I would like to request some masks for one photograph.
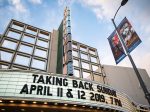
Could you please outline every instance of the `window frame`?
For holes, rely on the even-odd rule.
[[[8,29],[6,36],[9,38],[13,39],[20,40],[21,38],[22,33],[20,31],[16,31],[16,28],[15,30],[13,29]],[[15,37],[9,35],[10,31],[11,32],[21,35],[17,38],[13,38]]]
[[[47,59],[48,59],[48,50],[46,49],[42,49],[44,48],[38,47],[36,46],[34,50],[34,53],[33,55],[36,57]],[[43,51],[44,51],[46,52],[45,56],[47,57],[41,57],[43,56],[37,55],[35,53],[36,53],[36,49]]]
[[[31,44],[20,43],[19,46],[18,50],[19,52],[27,54],[32,55],[34,47],[35,46],[29,45]],[[24,52],[20,50],[20,48],[22,45],[25,46],[31,47],[32,48],[31,53]]]
[[[32,58],[31,67],[29,68],[39,70],[47,71],[47,60],[42,59],[35,57]],[[44,68],[44,69],[37,68],[33,66],[33,60],[43,61],[45,63]]]
[[[27,43],[35,45],[36,39],[37,38],[28,34],[24,33],[22,37],[22,40],[20,41]],[[30,38],[34,39],[34,42],[33,43],[28,41],[23,41],[25,40],[23,39],[26,38],[26,40],[28,40],[28,38]]]
[[[23,66],[29,67],[31,60],[31,56],[26,55],[22,53],[17,53],[15,56],[15,58],[13,64],[15,64]],[[29,61],[27,65],[25,65],[18,63],[15,62],[17,58],[17,55],[24,57],[29,58]]]
[[[83,70],[82,73],[82,77],[83,79],[92,81],[93,80],[92,73],[89,71]],[[84,73],[89,73],[90,77],[90,79],[84,78]]]
[[[18,40],[17,42],[7,38],[8,39],[5,39],[2,43],[1,47],[8,49],[15,50],[16,50],[16,49],[18,45]],[[16,44],[15,48],[12,49],[12,47],[7,47],[3,46],[3,45],[5,41],[8,41]]]

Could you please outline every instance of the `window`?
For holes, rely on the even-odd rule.
[[[96,55],[95,50],[91,50],[90,48],[89,53],[95,55],[95,53]]]
[[[74,69],[74,76],[79,78],[80,76],[80,71],[76,69]]]
[[[97,58],[96,57],[92,57],[91,55],[91,62],[97,63]]]
[[[46,63],[47,62],[43,61],[37,59],[33,59],[32,63],[32,67],[39,69],[45,70]]]
[[[94,78],[94,82],[95,81],[103,83],[103,77],[97,74],[93,74]]]
[[[92,66],[92,70],[98,72],[99,72],[99,69],[98,68],[100,67],[93,65]]]
[[[83,72],[83,78],[85,79],[92,80],[91,75],[89,72]]]
[[[17,25],[14,24],[13,23],[12,28],[22,31],[24,26],[22,25]]]
[[[18,43],[14,42],[8,40],[4,40],[3,45],[2,43],[2,47],[7,47],[5,48],[14,49],[12,50],[16,49],[17,44]]]
[[[35,38],[30,36],[24,35],[22,41],[27,42],[33,44],[35,43]]]
[[[9,31],[7,36],[11,38],[13,38],[19,40],[21,36],[21,34],[13,31]]]
[[[72,55],[76,57],[78,57],[78,52],[76,51],[72,51]]]
[[[0,51],[0,54],[1,58],[0,56],[1,60],[10,62],[12,58],[13,54],[13,53],[2,51]]]
[[[35,28],[28,26],[26,30],[26,32],[31,34],[36,35],[37,34],[37,30]]]
[[[80,50],[87,52],[87,48],[83,46],[80,46]]]
[[[82,68],[87,69],[89,69],[89,64],[88,63],[82,62]]]
[[[15,61],[16,64],[25,65],[23,66],[28,66],[30,59],[31,58],[20,55],[17,55]]]
[[[47,39],[49,39],[49,34],[45,32],[39,31],[41,32],[37,35],[40,37]]]
[[[25,45],[21,44],[19,48],[19,51],[30,54],[32,53],[33,47],[32,47]]]
[[[86,54],[81,53],[81,58],[87,60],[88,60],[88,55]]]
[[[79,61],[75,59],[73,59],[73,66],[75,66],[79,67]]]
[[[34,55],[45,58],[47,57],[47,52],[45,50],[37,49],[36,47]]]
[[[48,48],[48,42],[40,40],[38,40],[37,43],[37,45],[43,47]]]

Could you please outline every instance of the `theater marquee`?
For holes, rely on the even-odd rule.
[[[116,109],[123,111],[131,111],[135,108],[132,105],[131,101],[129,100],[127,96],[120,92],[119,92],[112,88],[108,86],[101,84],[93,82],[77,79],[76,79],[72,77],[64,77],[60,75],[54,74],[56,75],[51,75],[33,72],[32,73],[27,72],[15,71],[0,71],[0,98],[15,98],[23,100],[24,99],[46,101],[53,102],[57,101],[58,102],[73,103],[71,104],[87,105],[91,106],[104,107]]]

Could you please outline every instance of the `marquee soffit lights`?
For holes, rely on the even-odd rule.
[[[66,106],[69,104],[64,104]]]
[[[72,103],[72,106],[76,107],[79,106],[85,108],[86,106],[84,105],[78,105],[74,104],[74,106]],[[100,109],[100,107],[87,106],[89,108],[91,109],[95,108],[96,109]],[[23,100],[23,101],[20,102],[23,103],[30,103],[30,101],[28,102],[27,100],[27,102]],[[9,103],[14,103],[14,101],[12,100],[6,100],[7,101],[11,102]],[[39,103],[36,101],[31,102],[34,104],[35,104]],[[43,104],[48,104],[48,102],[43,102]],[[0,100],[0,104],[1,102],[5,102],[5,100],[4,101],[2,100]],[[66,103],[63,104],[66,106],[68,106],[68,104]],[[55,103],[52,104],[57,105],[59,104],[55,102]],[[25,111],[25,109],[21,109],[21,111]],[[103,110],[106,110],[106,108],[103,108]],[[3,111],[5,111],[4,109]],[[1,110],[2,110],[2,109],[1,108]]]
[[[21,101],[21,103],[25,103],[25,101]]]
[[[34,101],[33,100],[33,104],[36,104],[38,102]]]
[[[12,100],[10,100],[10,103],[14,103],[14,101]]]
[[[44,102],[45,105],[49,103],[45,102]]]
[[[5,109],[0,109],[3,111],[5,111]]]
[[[54,105],[58,105],[58,103],[54,103]]]
[[[21,111],[25,111],[25,109],[21,109]]]

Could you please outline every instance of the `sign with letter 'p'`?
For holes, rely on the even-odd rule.
[[[27,99],[33,101],[38,101],[38,100],[46,102],[55,102],[76,104],[90,106],[102,107],[106,108],[115,109],[121,111],[128,111],[133,112],[134,108],[132,105],[132,103],[129,98],[122,93],[116,90],[111,87],[101,84],[92,82],[90,81],[67,77],[61,76],[60,74],[56,74],[54,75],[35,72],[6,70],[0,70],[0,99],[7,99],[9,98],[18,100],[22,100]]]

